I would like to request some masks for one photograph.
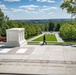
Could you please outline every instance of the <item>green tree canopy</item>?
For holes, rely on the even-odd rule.
[[[1,10],[0,8],[0,26],[1,24],[1,27],[4,22],[4,14]]]
[[[66,9],[68,14],[69,12],[71,14],[71,18],[74,17],[76,18],[76,0],[64,0],[60,7],[63,9]]]
[[[64,40],[69,41],[76,41],[76,25],[74,24],[72,25],[68,23],[66,23],[62,25],[60,29],[60,35]]]
[[[53,31],[54,29],[54,23],[50,22],[49,23],[49,31]]]

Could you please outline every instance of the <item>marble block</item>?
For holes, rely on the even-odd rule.
[[[12,29],[7,29],[6,31],[7,37],[7,41],[5,45],[6,46],[11,47],[9,46],[13,47],[11,46],[16,46],[20,47],[27,44],[27,42],[24,37],[25,37],[24,34],[24,28],[10,28]]]

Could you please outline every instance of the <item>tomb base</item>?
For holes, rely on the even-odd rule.
[[[7,41],[5,45],[5,46],[10,47],[21,47],[27,44],[27,42],[25,38],[24,37],[24,28],[11,28],[13,29],[8,29],[6,30],[7,36]]]
[[[15,42],[12,41],[6,42],[5,46],[8,47],[21,47],[27,45],[27,42],[28,41],[24,40],[21,42],[13,41]]]

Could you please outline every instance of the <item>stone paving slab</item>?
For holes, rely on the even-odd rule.
[[[45,63],[24,63],[16,62],[12,63],[8,62],[9,63],[2,63],[4,64],[0,66],[0,73],[18,73],[22,74],[20,73],[25,74],[46,74],[59,75],[76,75],[76,71],[75,73],[76,69],[76,65],[74,64],[69,64],[71,65],[65,64],[59,64]],[[6,68],[7,68],[7,69],[6,70]]]
[[[58,75],[76,75],[76,47],[67,46],[63,46],[49,45],[42,45],[44,46],[36,45],[27,45],[23,47],[19,47],[11,48],[11,50],[9,52],[5,53],[0,53],[0,73],[12,73],[27,74],[43,74]],[[16,52],[20,49],[26,49],[27,47],[27,51],[23,52],[25,53],[18,54]],[[0,52],[2,49],[4,48],[0,48]]]

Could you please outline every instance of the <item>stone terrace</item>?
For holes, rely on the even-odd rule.
[[[0,47],[0,73],[11,73],[26,74],[43,74],[58,75],[76,75],[76,47],[67,46],[53,45],[42,45],[44,46],[36,45],[27,45],[23,47],[20,47],[8,48]]]

